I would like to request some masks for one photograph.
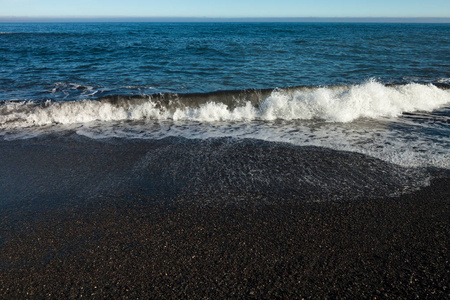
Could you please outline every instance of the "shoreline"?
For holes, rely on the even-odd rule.
[[[47,211],[34,221],[25,221],[17,228],[8,230],[8,220],[2,219],[0,225],[7,234],[0,244],[0,297],[127,297],[176,298],[183,297],[200,298],[246,297],[261,298],[317,298],[334,297],[357,298],[447,297],[450,291],[447,280],[449,272],[448,254],[450,191],[450,179],[434,179],[431,185],[413,193],[394,198],[359,200],[344,202],[304,202],[293,199],[273,199],[266,203],[251,201],[253,194],[234,195],[244,198],[239,202],[200,205],[198,199],[176,199],[166,202],[138,194],[106,199],[98,198],[88,203],[81,203]]]
[[[313,147],[298,147],[285,144],[251,140],[231,141],[227,139],[197,141],[173,138],[159,141],[115,140],[99,141],[68,135],[0,143],[0,298],[119,298],[310,298],[420,298],[449,296],[448,276],[450,271],[448,245],[449,238],[450,178],[445,170],[417,170],[400,167],[360,154]],[[426,178],[433,178],[430,185],[417,190]],[[388,195],[406,191],[411,192],[394,198]]]
[[[0,299],[85,298],[179,299],[183,298],[332,299],[429,298],[450,299],[450,133],[450,74],[448,66],[448,24],[348,24],[240,23],[146,24],[27,24],[0,24],[0,40],[4,40],[0,101]]]

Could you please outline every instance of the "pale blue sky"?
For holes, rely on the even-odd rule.
[[[108,16],[145,17],[259,17],[446,17],[450,17],[450,0],[380,0],[374,1],[352,0],[231,0],[224,1],[204,0],[153,0],[147,1],[139,0],[24,0],[0,0],[0,17],[100,17]]]

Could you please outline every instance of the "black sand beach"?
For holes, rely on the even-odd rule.
[[[357,154],[318,149],[247,143],[231,146],[224,141],[206,146],[183,142],[155,144],[140,142],[87,142],[69,137],[2,142],[0,150],[0,190],[4,196],[0,204],[0,298],[244,298],[446,298],[450,296],[448,280],[450,273],[448,246],[450,228],[449,224],[450,182],[449,178],[433,179],[430,186],[396,197],[390,195],[415,184],[414,177],[423,173],[398,167]]]

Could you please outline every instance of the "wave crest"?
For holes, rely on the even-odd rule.
[[[363,84],[350,86],[306,87],[301,87],[286,89],[234,91],[217,92],[208,94],[163,94],[143,96],[116,96],[94,100],[55,102],[50,101],[40,104],[29,102],[7,102],[0,106],[0,128],[16,128],[57,124],[73,124],[97,121],[112,121],[161,120],[213,122],[217,121],[290,120],[322,120],[328,122],[350,122],[362,118],[371,118],[396,117],[406,112],[423,111],[431,111],[440,107],[450,104],[450,90],[439,88],[433,84],[426,85],[414,83],[403,85],[386,86],[373,79]]]

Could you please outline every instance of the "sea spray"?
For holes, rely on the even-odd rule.
[[[94,121],[113,121],[162,120],[212,122],[219,121],[247,121],[260,120],[264,121],[285,120],[322,120],[328,122],[350,122],[362,118],[377,119],[387,117],[397,117],[406,112],[425,111],[429,112],[444,106],[450,104],[450,90],[441,89],[431,84],[427,85],[413,83],[405,85],[387,86],[373,80],[363,84],[350,86],[341,86],[310,88],[305,90],[301,89],[276,89],[266,98],[261,98],[255,104],[245,99],[235,99],[233,105],[227,105],[218,97],[210,101],[205,93],[204,104],[197,106],[190,102],[189,96],[179,99],[175,93],[172,100],[175,104],[165,105],[152,100],[152,95],[128,99],[109,101],[105,99],[92,101],[88,100],[60,102],[53,102],[49,101],[44,104],[35,104],[28,102],[10,103],[6,102],[0,108],[0,128],[6,129],[57,124],[63,124],[86,123]]]
[[[446,105],[450,105],[450,89],[440,88],[431,84],[384,85],[374,79],[362,84],[320,87],[301,87],[282,89],[215,92],[203,94],[177,94],[119,95],[91,100],[31,102],[15,101],[4,102],[0,107],[0,138],[9,140],[29,138],[64,131],[75,132],[79,135],[95,139],[115,138],[136,139],[162,139],[168,137],[181,137],[191,139],[209,139],[231,137],[241,139],[254,139],[288,143],[301,146],[315,146],[361,153],[406,167],[434,167],[450,169],[450,153],[448,147],[450,136],[448,126],[450,111]]]

